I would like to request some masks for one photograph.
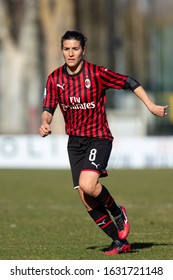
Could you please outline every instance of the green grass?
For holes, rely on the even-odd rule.
[[[173,224],[172,220],[173,208],[173,170],[162,170],[109,170],[109,177],[100,180],[107,186],[118,203],[126,206],[131,226],[131,231],[128,239],[131,244],[132,249],[130,253],[117,255],[107,256],[103,254],[102,250],[111,243],[111,240],[98,229],[94,223],[89,217],[80,200],[77,191],[73,191],[70,171],[60,170],[0,170],[0,260],[24,260],[28,259],[33,260],[100,260],[152,260],[156,259],[173,260]]]

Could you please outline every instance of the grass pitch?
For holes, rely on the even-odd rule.
[[[172,220],[173,208],[173,171],[164,169],[162,170],[110,170],[108,177],[99,181],[107,186],[118,203],[126,206],[131,228],[128,240],[131,244],[131,252],[126,254],[113,255],[107,256],[103,254],[104,248],[110,245],[111,241],[94,223],[86,212],[78,196],[77,191],[73,190],[70,171],[66,170],[0,170],[0,260],[24,260],[28,259],[33,260],[100,260],[112,260],[116,259],[121,260],[173,260],[173,224]]]

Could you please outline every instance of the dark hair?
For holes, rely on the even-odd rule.
[[[61,49],[63,48],[63,44],[64,40],[68,40],[73,39],[80,41],[80,43],[82,47],[82,49],[84,49],[87,39],[83,34],[77,31],[68,31],[62,36],[61,41]]]

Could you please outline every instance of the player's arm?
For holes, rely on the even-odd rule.
[[[53,117],[53,115],[47,111],[43,111],[42,115],[41,116],[41,125],[39,129],[39,132],[40,136],[44,137],[50,134],[51,134],[51,129],[50,125],[52,121]]]
[[[159,117],[163,117],[167,115],[166,109],[168,108],[168,105],[162,106],[156,105],[151,99],[143,88],[142,86],[138,86],[137,88],[132,91],[142,100],[142,101],[151,113]]]

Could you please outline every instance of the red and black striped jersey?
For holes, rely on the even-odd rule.
[[[99,138],[114,139],[109,128],[106,112],[106,90],[110,88],[118,89],[120,90],[129,88],[128,76],[116,73],[103,67],[92,64],[86,61],[84,61],[80,72],[74,75],[69,75],[66,70],[66,64],[56,69],[48,76],[43,103],[43,111],[47,111],[53,114],[58,104],[64,117],[66,134],[76,136],[81,136]]]

